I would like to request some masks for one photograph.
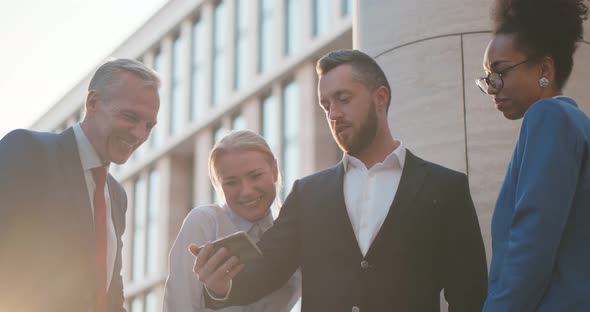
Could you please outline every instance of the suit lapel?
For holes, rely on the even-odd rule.
[[[378,246],[379,241],[383,239],[384,233],[387,230],[400,225],[407,210],[411,208],[412,202],[423,184],[428,173],[428,167],[426,162],[412,154],[409,150],[406,150],[406,154],[404,166],[396,194],[385,219],[367,253],[367,257],[373,252],[374,246]]]
[[[348,212],[344,198],[343,188],[344,166],[341,161],[334,169],[333,175],[329,175],[331,180],[324,183],[326,188],[324,194],[334,194],[331,196],[323,196],[323,198],[329,198],[331,201],[324,206],[332,209],[326,215],[331,216],[344,232],[341,240],[346,243],[348,248],[354,248],[356,254],[362,257],[362,253],[359,246]]]
[[[427,163],[414,155],[408,150],[406,150],[406,157],[404,167],[398,188],[388,215],[388,219],[392,214],[397,218],[402,217],[406,210],[409,208],[412,201],[420,189],[425,180],[428,172]]]
[[[72,216],[74,216],[77,223],[86,227],[90,224],[94,224],[93,219],[90,198],[88,192],[79,154],[74,133],[73,128],[69,128],[61,134],[59,141],[60,150],[59,155],[61,170],[63,173],[63,185],[65,190],[67,190],[67,200],[71,209],[69,209]],[[90,231],[82,231],[82,233]]]

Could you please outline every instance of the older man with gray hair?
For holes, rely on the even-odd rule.
[[[123,288],[121,274],[121,236],[124,231],[127,200],[124,188],[107,172],[111,163],[124,164],[139,146],[147,140],[158,118],[160,80],[155,72],[138,61],[127,59],[117,59],[101,65],[91,79],[85,103],[86,112],[83,121],[60,133],[37,132],[20,129],[12,131],[0,140],[0,279],[0,311],[17,311],[102,312],[123,311]]]

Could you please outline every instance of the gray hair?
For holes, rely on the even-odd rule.
[[[106,62],[99,67],[93,76],[88,87],[88,91],[94,91],[98,93],[103,93],[119,82],[120,74],[123,73],[130,73],[141,79],[151,83],[157,89],[160,87],[161,83],[160,79],[155,71],[138,61],[133,59],[127,59],[123,58]]]

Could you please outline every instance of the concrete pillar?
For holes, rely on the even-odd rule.
[[[193,206],[195,207],[212,203],[211,183],[208,174],[208,158],[209,152],[213,144],[213,133],[211,132],[211,128],[207,128],[197,134],[195,141],[193,165]]]

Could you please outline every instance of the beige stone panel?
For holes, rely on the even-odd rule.
[[[314,172],[315,158],[315,154],[317,146],[315,143],[317,132],[315,128],[314,118],[316,112],[314,108],[317,106],[317,96],[315,78],[315,68],[313,63],[309,62],[301,66],[296,73],[295,79],[299,87],[299,99],[300,103],[299,122],[301,126],[298,139],[299,151],[300,155],[299,168],[300,172],[298,174],[300,177],[305,176]]]
[[[357,21],[355,32],[355,47],[365,51],[372,55],[376,55],[395,47],[416,41],[443,35],[477,31],[484,31],[490,29],[489,12],[490,1],[482,0],[473,0],[469,1],[459,0],[390,0],[386,1],[380,0],[357,0],[358,16],[354,16]]]
[[[460,36],[453,36],[425,41],[395,50],[382,56],[377,60],[385,71],[392,89],[392,96],[389,114],[389,124],[394,136],[404,142],[405,146],[421,157],[459,171],[466,172],[462,86]]]
[[[310,61],[302,65],[296,73],[296,77],[300,90],[301,115],[300,116],[302,125],[299,138],[300,154],[301,155],[299,176],[302,177],[335,165],[340,159],[338,153],[338,149],[332,138],[325,115],[318,103],[317,92],[317,77],[315,69],[315,62]]]
[[[167,256],[172,245],[177,236],[184,219],[192,207],[191,201],[192,197],[193,164],[191,159],[187,156],[170,154],[165,158],[164,165],[161,165],[156,169],[161,171],[162,183],[163,189],[167,189],[167,193],[160,195],[165,198],[160,211],[160,221],[162,237],[163,237],[162,243],[164,247],[161,250],[163,255]],[[167,266],[167,257],[164,257],[164,272],[166,272]]]
[[[574,56],[574,65],[572,74],[564,89],[564,95],[572,97],[586,114],[590,114],[590,43],[580,43],[579,47]],[[590,32],[590,22],[587,22],[586,33]],[[590,37],[588,33],[585,37]]]
[[[488,260],[488,266],[491,258],[491,244],[490,227],[492,215],[498,193],[504,178],[520,128],[521,121],[510,121],[504,118],[502,114],[496,110],[491,98],[480,91],[473,79],[483,75],[482,61],[485,48],[491,38],[491,34],[479,34],[463,36],[463,50],[465,69],[466,124],[468,165],[471,192],[476,207],[486,247],[486,252]]]
[[[205,205],[212,202],[212,198],[211,183],[208,174],[208,158],[209,152],[213,144],[213,134],[211,128],[206,128],[197,134],[195,139],[193,161],[193,206],[195,207]]]

